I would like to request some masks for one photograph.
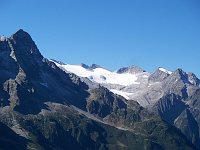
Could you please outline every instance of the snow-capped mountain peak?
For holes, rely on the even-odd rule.
[[[102,67],[97,65],[93,65],[89,66],[85,64],[77,65],[73,65],[65,64],[63,65],[54,61],[55,64],[66,72],[68,73],[70,72],[75,74],[80,77],[85,77],[92,82],[98,83],[102,86],[108,89],[112,92],[118,95],[122,96],[128,100],[134,100],[144,107],[146,107],[153,104],[169,91],[170,92],[171,85],[174,85],[174,81],[178,81],[178,79],[184,80],[183,84],[190,83],[195,85],[199,85],[200,81],[197,77],[196,79],[194,74],[188,75],[180,69],[175,70],[177,71],[172,72],[166,69],[160,67],[154,73],[149,73],[138,67],[125,67],[121,68],[117,71],[113,72],[106,69]],[[169,86],[163,87],[163,83],[164,84]],[[176,93],[180,95],[180,92]]]
[[[172,72],[164,68],[160,67],[159,66],[159,70],[168,74],[172,74]]]
[[[85,65],[68,65],[70,64],[62,65],[60,64],[55,61],[51,60],[52,61],[59,67],[63,68],[65,70],[63,71],[71,72],[77,75],[78,76],[82,77],[86,77],[92,81],[103,84],[103,83],[120,85],[125,86],[127,86],[133,84],[141,84],[135,80],[137,80],[137,75],[129,73],[120,74],[115,72],[113,72],[98,66],[99,65],[94,65],[90,66],[90,67],[84,64]]]

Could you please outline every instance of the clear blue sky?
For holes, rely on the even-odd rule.
[[[30,33],[37,45],[43,55],[48,58],[53,58],[71,64],[78,64],[82,63],[90,64],[95,63],[103,66],[108,69],[113,70],[123,66],[137,65],[148,71],[152,72],[160,66],[174,71],[177,68],[181,68],[188,72],[193,72],[200,78],[200,0],[8,0],[4,1],[2,0],[0,4],[1,15],[0,22],[0,35],[4,34],[9,36],[21,28]]]

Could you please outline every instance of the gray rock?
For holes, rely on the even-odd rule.
[[[4,135],[11,135],[10,141],[5,137],[5,141],[14,146],[19,146],[10,149],[84,149],[82,150],[105,149],[130,149],[134,148],[139,149],[170,149],[170,147],[184,149],[194,149],[194,146],[186,140],[184,136],[173,127],[160,119],[158,115],[153,113],[142,107],[136,101],[128,101],[120,96],[116,95],[100,85],[92,82],[85,78],[80,78],[72,73],[67,73],[56,66],[53,62],[46,59],[42,56],[29,34],[22,30],[20,30],[6,40],[0,42],[0,102],[1,106],[0,113],[0,126],[7,131]],[[147,89],[143,94],[149,99],[153,99],[155,93],[149,93]],[[15,134],[7,134],[11,131],[6,129],[7,127],[25,138],[22,138]],[[138,88],[142,89],[148,82],[146,77],[143,82]],[[86,116],[85,113],[90,113],[91,117]],[[0,142],[4,143],[1,136]],[[142,76],[144,72],[139,71]],[[134,68],[131,72],[132,74],[135,70]],[[94,65],[92,68],[98,67]],[[168,107],[164,107],[166,111]],[[1,126],[2,122],[5,126]],[[173,78],[168,81],[173,81]]]
[[[129,73],[133,74],[145,72],[143,69],[137,66],[131,66],[129,67],[125,67],[121,68],[116,72],[121,74],[125,73]]]
[[[158,69],[156,71],[150,75],[148,80],[150,81],[148,82],[161,82],[169,76],[169,74],[166,74],[168,73],[162,71]]]

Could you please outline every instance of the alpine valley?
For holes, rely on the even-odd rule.
[[[29,34],[21,29],[8,38],[3,35],[0,40],[0,149],[5,150],[26,150],[24,149],[37,150],[165,150],[185,150],[200,149],[200,80],[192,73],[186,73],[182,69],[178,69],[172,72],[160,67],[155,72],[150,73],[137,66],[125,67],[113,72],[95,64],[89,66],[84,64],[76,65],[70,65],[54,60],[49,60],[43,57]]]

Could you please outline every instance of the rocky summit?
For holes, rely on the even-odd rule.
[[[89,66],[84,64],[75,66],[70,65],[57,61],[44,58],[29,34],[21,29],[8,38],[6,37],[1,38],[0,43],[0,149],[7,150],[13,149],[20,150],[26,149],[47,150],[127,150],[157,150],[172,149],[174,150],[199,149],[200,145],[199,131],[200,117],[199,80],[193,73],[187,73],[180,69],[173,72],[167,72],[163,69],[159,69],[153,73],[149,73],[138,67],[125,67],[115,72],[111,72],[97,65],[93,65]]]

